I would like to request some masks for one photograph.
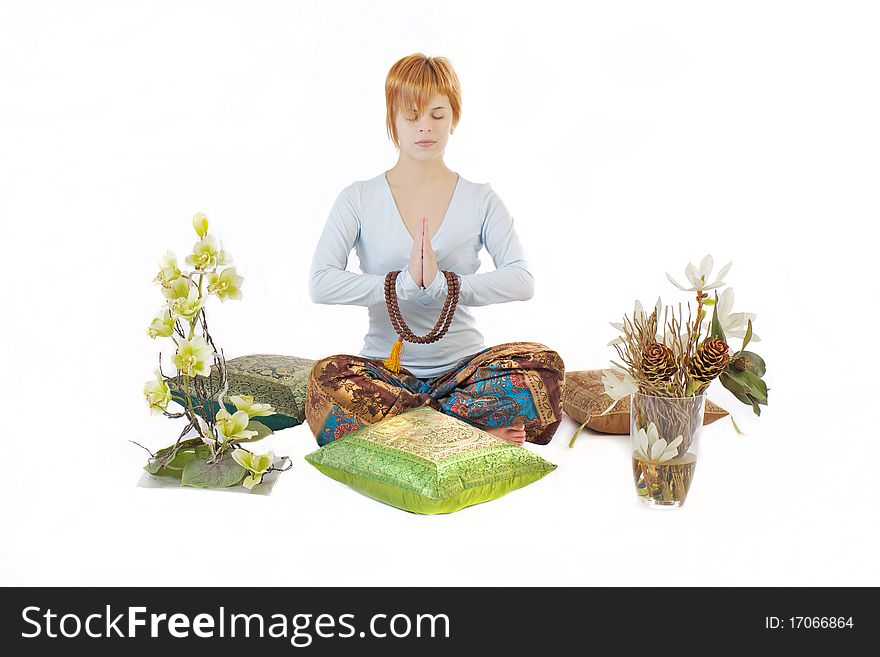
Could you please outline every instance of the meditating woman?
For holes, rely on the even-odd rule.
[[[556,352],[537,342],[515,342],[486,347],[468,307],[531,299],[534,280],[508,210],[489,184],[473,183],[447,168],[443,160],[445,147],[461,116],[460,82],[447,59],[418,53],[399,60],[390,68],[385,85],[388,133],[400,153],[396,165],[379,176],[350,184],[337,197],[316,248],[310,271],[310,296],[315,303],[365,305],[369,310],[369,328],[359,355],[335,355],[319,360],[308,377],[306,418],[320,446],[350,432],[413,408],[428,405],[515,444],[549,442],[561,422],[564,363]],[[478,253],[484,246],[492,257],[496,270],[478,275]],[[363,274],[345,270],[352,247],[356,250]]]

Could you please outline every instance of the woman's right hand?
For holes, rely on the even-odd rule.
[[[408,266],[409,273],[415,282],[419,287],[423,287],[422,240],[422,231],[418,231],[416,239],[413,240],[413,245]]]

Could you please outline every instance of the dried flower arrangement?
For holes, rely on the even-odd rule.
[[[145,470],[151,474],[179,478],[181,485],[206,488],[226,488],[240,484],[249,490],[258,485],[269,472],[288,470],[292,464],[286,455],[278,461],[286,467],[276,467],[273,453],[256,454],[243,447],[242,443],[259,440],[274,432],[256,419],[275,413],[271,405],[255,402],[252,396],[232,396],[228,399],[237,409],[233,414],[227,410],[224,400],[228,387],[225,356],[217,350],[208,329],[204,306],[211,294],[224,303],[227,299],[241,299],[242,276],[238,275],[235,267],[228,267],[217,273],[218,266],[232,264],[231,257],[215,236],[208,234],[208,221],[204,213],[195,213],[192,222],[199,239],[184,261],[193,267],[192,272],[180,271],[174,253],[169,251],[159,258],[160,270],[153,282],[158,285],[167,301],[146,331],[150,338],[170,338],[175,344],[175,353],[171,360],[178,373],[174,378],[162,373],[162,352],[154,379],[144,384],[143,391],[152,414],[160,413],[170,418],[186,417],[188,422],[175,443],[154,453],[135,442],[151,454]],[[179,400],[185,410],[177,413],[168,412],[167,407],[172,398]],[[196,430],[198,436],[183,440],[191,429]],[[201,336],[194,335],[199,324]],[[212,362],[217,375],[212,376]]]
[[[611,361],[613,367],[603,377],[606,393],[612,400],[612,404],[598,415],[608,413],[619,400],[637,392],[658,397],[694,397],[702,395],[716,377],[741,402],[751,406],[755,415],[760,415],[760,405],[766,405],[768,389],[762,378],[766,370],[765,362],[758,354],[746,350],[747,344],[761,340],[753,331],[752,324],[757,315],[752,313],[732,312],[734,297],[733,288],[727,287],[719,296],[717,289],[725,286],[724,279],[732,264],[724,266],[714,280],[710,280],[713,263],[712,255],[705,255],[698,269],[690,262],[684,271],[691,287],[682,286],[667,273],[667,278],[679,289],[696,293],[696,313],[695,317],[688,302],[686,318],[680,302],[677,309],[662,305],[659,297],[651,314],[645,312],[640,302],[636,301],[632,317],[624,316],[623,322],[610,324],[623,334],[608,344],[614,346],[622,363]],[[742,339],[741,347],[731,355],[730,338]],[[576,431],[570,442],[572,446],[590,417]],[[707,307],[714,308],[711,319],[707,322]],[[707,290],[716,290],[713,298],[708,297]]]

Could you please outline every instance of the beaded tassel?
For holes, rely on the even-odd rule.
[[[401,360],[401,353],[403,346],[403,341],[399,338],[394,344],[388,358],[384,361],[384,365],[391,371],[396,374],[398,374],[400,370]]]

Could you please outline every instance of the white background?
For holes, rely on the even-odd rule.
[[[879,434],[874,416],[877,377],[876,236],[880,166],[880,20],[871,2],[377,2],[1,2],[0,7],[0,213],[3,289],[0,329],[3,469],[0,478],[0,584],[501,585],[878,585]],[[732,411],[746,435],[738,436],[727,419],[706,427],[694,483],[684,508],[664,513],[639,508],[630,473],[628,437],[585,433],[573,450],[566,446],[576,424],[567,417],[550,446],[529,446],[560,467],[545,479],[498,500],[444,516],[416,516],[373,501],[323,476],[301,458],[316,447],[306,425],[276,433],[265,443],[295,462],[268,497],[209,491],[137,489],[145,454],[129,438],[156,449],[173,441],[183,425],[149,413],[142,394],[161,347],[143,333],[163,300],[151,281],[166,248],[183,258],[196,239],[189,219],[204,211],[245,279],[242,302],[208,304],[212,335],[225,354],[278,353],[315,357],[359,350],[366,327],[365,309],[311,304],[306,275],[316,240],[338,191],[393,167],[397,153],[385,134],[384,80],[393,62],[414,52],[451,58],[463,86],[463,115],[444,156],[449,167],[473,182],[490,182],[514,216],[537,280],[533,300],[476,309],[487,344],[534,339],[559,350],[569,370],[603,368],[615,354],[606,344],[635,301],[687,302],[663,272],[684,280],[684,266],[711,252],[718,268],[733,260],[727,281],[736,291],[736,311],[757,312],[755,349],[767,359],[771,402],[759,419],[714,382],[709,397]]]

